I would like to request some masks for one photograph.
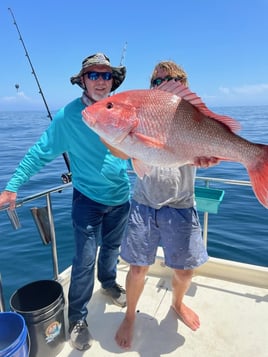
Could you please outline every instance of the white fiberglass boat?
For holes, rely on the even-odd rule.
[[[89,305],[88,325],[95,341],[89,350],[82,352],[73,349],[69,342],[69,337],[66,330],[66,341],[62,343],[61,350],[57,356],[61,357],[90,356],[105,357],[118,355],[122,356],[158,357],[162,356],[209,357],[250,357],[254,356],[268,357],[268,268],[211,257],[208,262],[196,270],[191,286],[183,301],[199,314],[202,326],[194,332],[184,325],[171,308],[171,270],[165,266],[160,246],[156,262],[150,269],[146,279],[145,289],[138,303],[135,330],[132,349],[124,350],[117,346],[114,337],[116,331],[124,316],[125,309],[115,306],[106,296],[101,293],[99,284],[96,278],[94,293]],[[65,303],[64,312],[67,331],[67,296],[71,267],[62,272],[58,272],[56,243],[51,201],[52,194],[63,190],[72,184],[67,184],[27,198],[18,203],[18,207],[37,198],[45,197],[47,201],[50,236],[52,251],[54,274],[54,279],[62,285],[65,297]],[[209,237],[208,216],[210,210],[216,210],[222,198],[222,194],[219,190],[213,191],[208,191],[204,194],[197,191],[197,205],[204,211],[209,207],[205,213],[203,226],[205,243]],[[128,265],[123,261],[118,262],[118,283],[124,286]],[[46,234],[41,228],[40,234],[45,238]],[[10,218],[16,226],[16,217]],[[213,180],[206,178],[206,182]]]

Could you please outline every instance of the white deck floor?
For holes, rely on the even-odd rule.
[[[251,357],[255,356],[262,357],[268,357],[268,289],[256,287],[200,276],[195,276],[191,287],[183,301],[198,313],[201,321],[201,327],[196,332],[192,331],[176,318],[176,314],[170,307],[171,298],[170,281],[170,275],[166,273],[167,268],[163,268],[165,274],[161,277],[149,273],[146,280],[145,288],[137,308],[137,316],[133,347],[129,350],[123,350],[117,346],[114,337],[116,331],[123,318],[125,310],[111,304],[106,296],[101,293],[97,280],[93,297],[89,305],[89,314],[87,319],[91,333],[95,341],[90,349],[84,352],[73,350],[68,340],[58,357],[95,356],[102,357],[119,355],[130,357],[134,356],[147,357],[174,356],[197,357]],[[126,273],[129,267],[120,262],[119,267],[118,283],[124,286]]]

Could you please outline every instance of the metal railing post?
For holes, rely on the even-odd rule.
[[[204,212],[203,219],[203,239],[205,247],[207,248],[208,240],[208,212]],[[205,183],[205,187],[209,188],[209,181],[206,180]]]
[[[5,306],[3,292],[2,284],[2,280],[1,273],[0,274],[0,312],[4,312],[5,310]]]
[[[54,222],[52,210],[52,204],[50,196],[50,194],[49,192],[46,196],[47,205],[48,211],[48,215],[50,231],[51,241],[52,259],[54,275],[54,279],[57,280],[58,280],[59,276],[58,259],[57,254],[56,239]]]

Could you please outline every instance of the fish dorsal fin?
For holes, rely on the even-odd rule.
[[[194,93],[187,87],[178,81],[173,80],[169,81],[165,81],[157,87],[152,90],[160,90],[169,92],[176,95],[185,100],[191,104],[201,113],[224,124],[229,127],[231,131],[236,132],[241,128],[240,123],[230,117],[222,115],[217,114],[213,112],[209,109],[207,107],[200,97],[198,97],[196,93]]]

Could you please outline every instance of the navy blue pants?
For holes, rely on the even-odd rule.
[[[114,286],[116,279],[116,268],[118,260],[120,244],[126,227],[130,205],[128,201],[122,205],[114,206],[107,206],[91,200],[75,189],[74,188],[73,198],[72,215],[75,243],[75,255],[73,259],[70,288],[69,289],[69,308],[68,315],[70,323],[82,319],[86,319],[88,311],[87,305],[93,293],[94,285],[95,264],[97,258],[97,276],[103,288],[108,288]],[[98,258],[96,257],[98,246],[100,246]]]

